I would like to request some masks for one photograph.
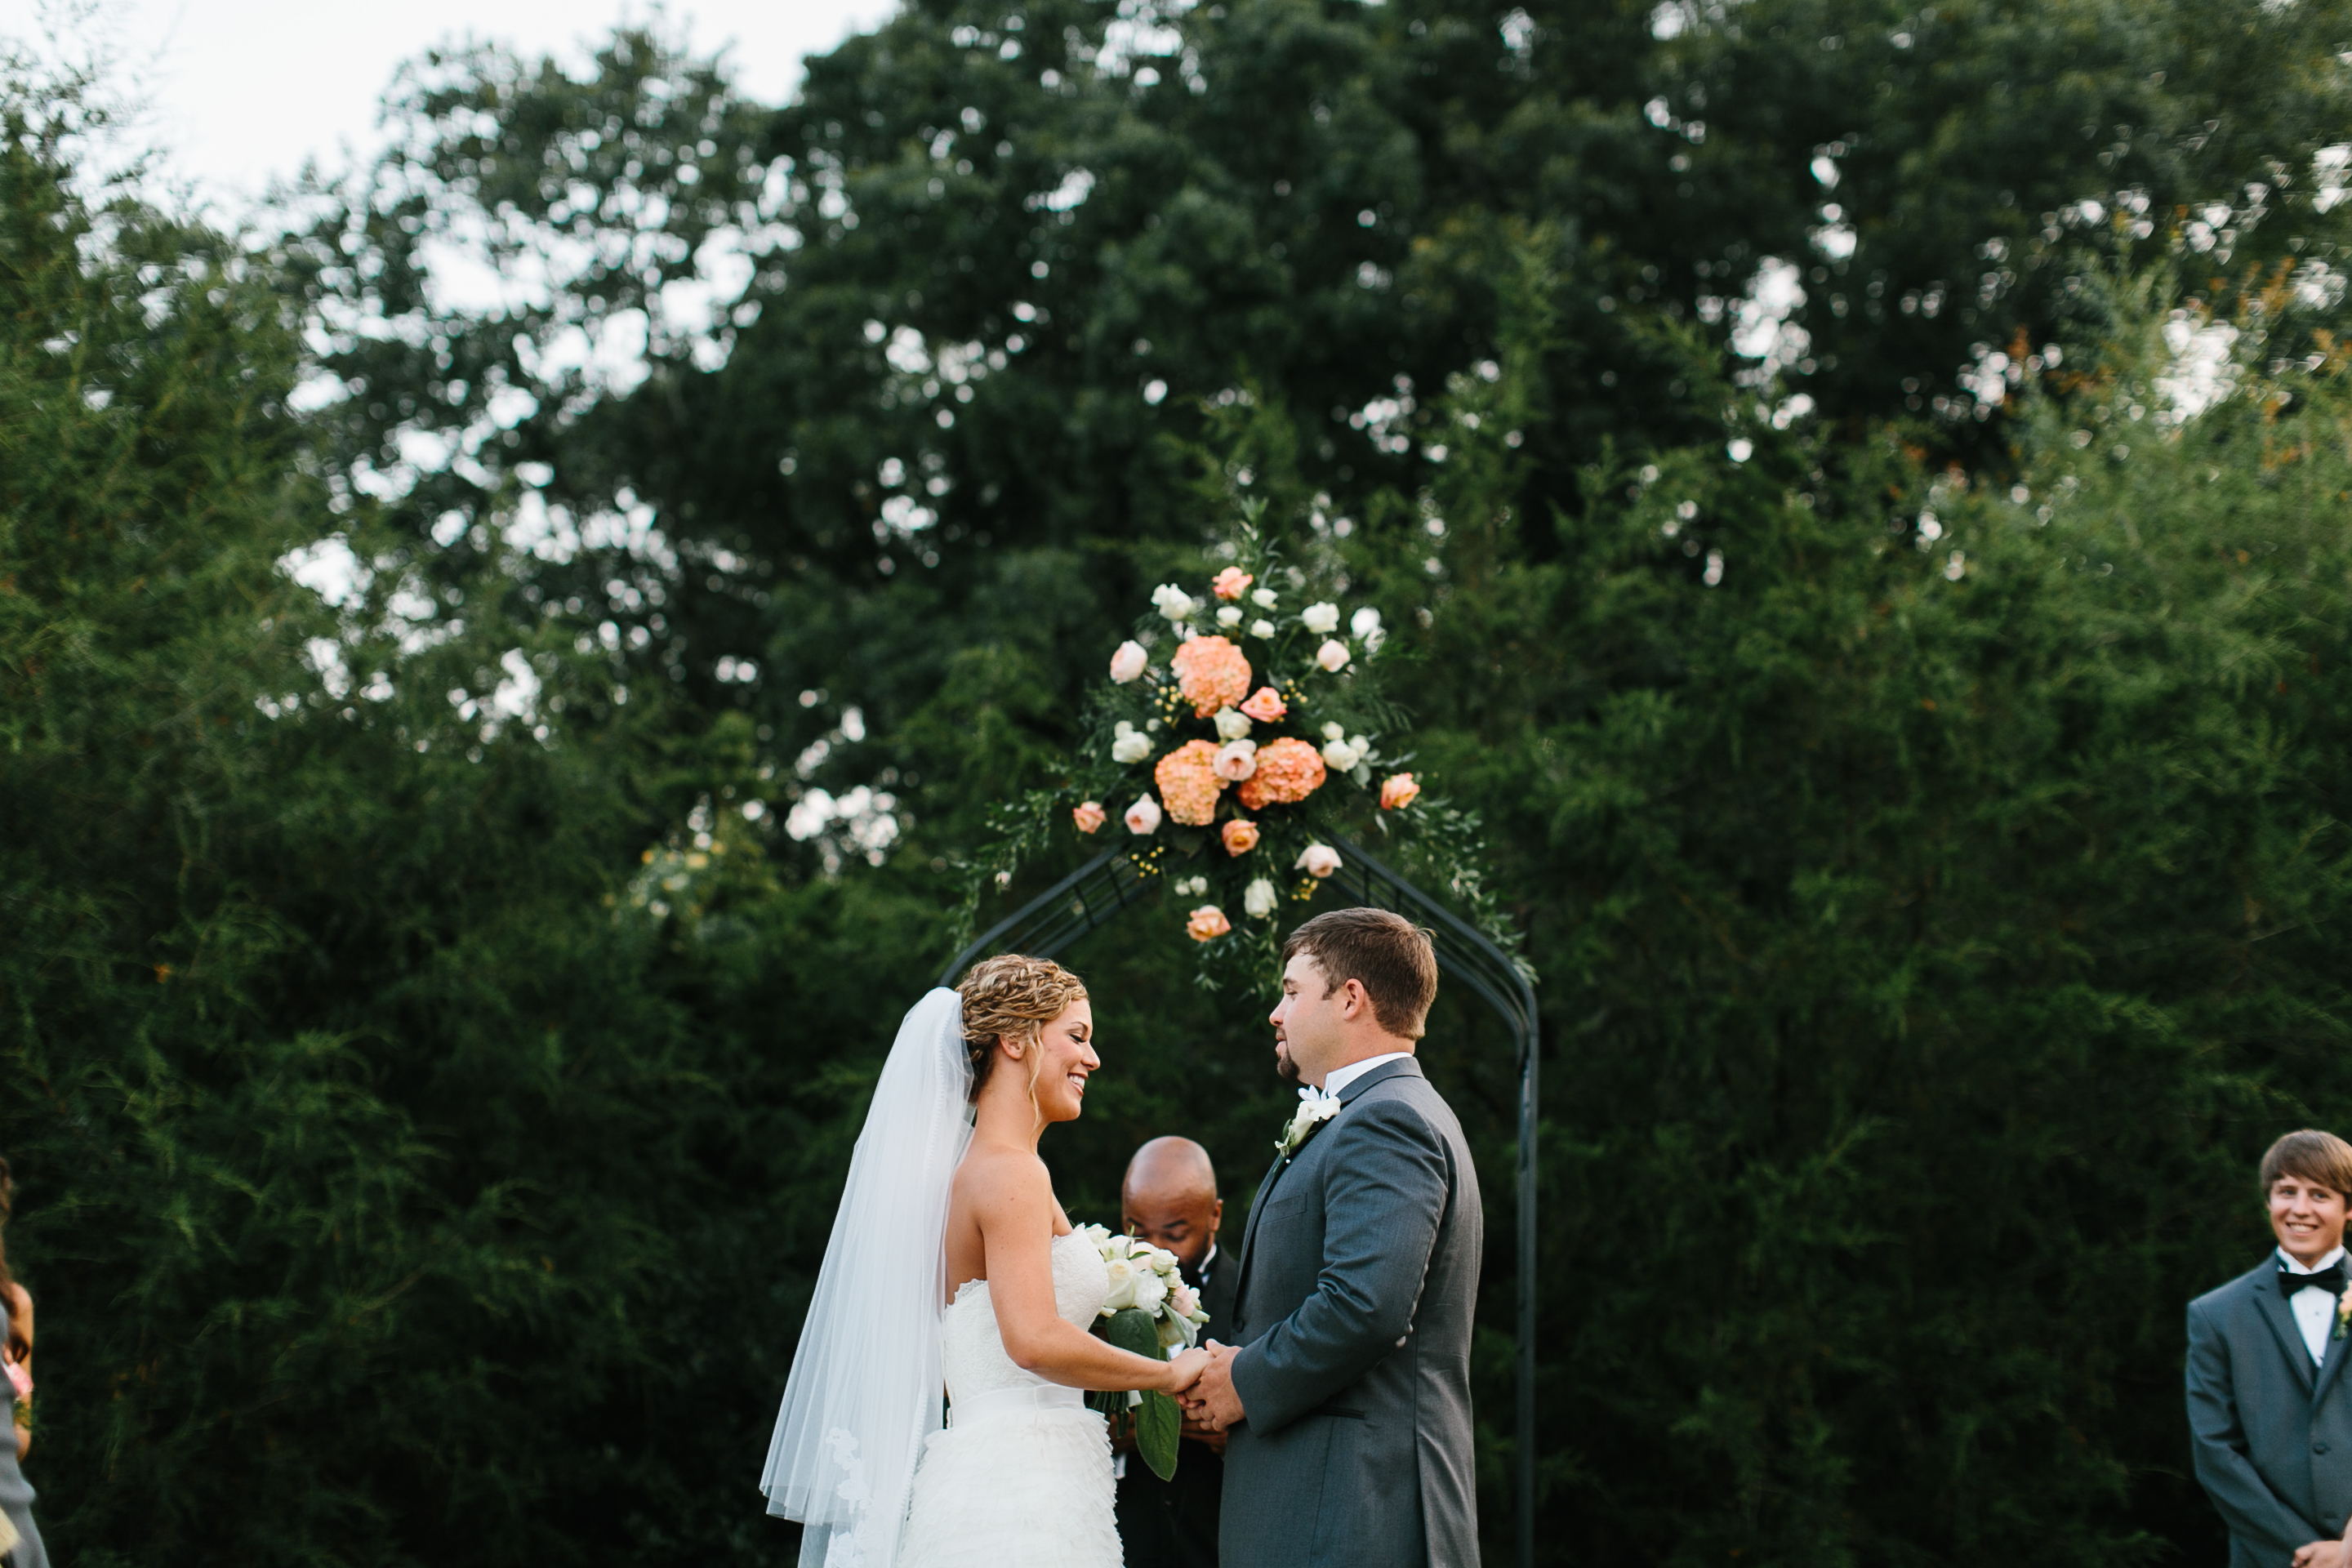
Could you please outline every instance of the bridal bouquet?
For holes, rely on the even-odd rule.
[[[1483,888],[1476,820],[1424,794],[1406,750],[1407,719],[1381,689],[1394,656],[1380,608],[1349,599],[1348,580],[1334,563],[1318,575],[1291,562],[1259,526],[1262,507],[1246,501],[1236,533],[1212,552],[1229,563],[1202,583],[1161,583],[1129,636],[1114,648],[1087,709],[1085,734],[1061,788],[1037,792],[995,816],[998,838],[971,870],[967,921],[988,887],[1005,888],[1026,856],[1050,847],[1054,823],[1080,840],[1108,838],[1146,879],[1165,879],[1185,932],[1201,947],[1202,978],[1271,960],[1281,905],[1307,901],[1344,863],[1338,840],[1368,832],[1419,847],[1444,885],[1499,935],[1515,942]]]
[[[1097,1225],[1081,1231],[1101,1251],[1111,1284],[1095,1331],[1113,1344],[1138,1354],[1166,1360],[1178,1349],[1193,1346],[1209,1316],[1182,1278],[1175,1254]],[[1089,1403],[1108,1415],[1134,1411],[1137,1451],[1162,1480],[1172,1477],[1177,1464],[1181,1416],[1172,1398],[1157,1392],[1131,1391],[1089,1395]]]

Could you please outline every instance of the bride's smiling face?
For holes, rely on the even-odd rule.
[[[1034,1085],[1037,1108],[1047,1122],[1071,1121],[1080,1115],[1087,1078],[1102,1065],[1093,1047],[1094,1026],[1089,1002],[1082,999],[1074,1002],[1044,1027],[1037,1042],[1030,1048],[1040,1052]],[[1005,1075],[1017,1084],[1028,1084],[1028,1063],[1023,1060]]]

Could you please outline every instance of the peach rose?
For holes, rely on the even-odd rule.
[[[1252,672],[1247,660],[1239,648],[1223,636],[1213,635],[1188,639],[1176,652],[1171,663],[1182,696],[1192,703],[1197,717],[1208,718],[1223,708],[1238,705],[1248,693]]]
[[[1139,837],[1150,836],[1157,831],[1162,821],[1162,816],[1159,803],[1147,794],[1139,797],[1123,815],[1124,823],[1130,832]]]
[[[1255,812],[1270,804],[1291,804],[1303,800],[1326,781],[1326,764],[1316,750],[1305,741],[1285,736],[1258,748],[1255,758],[1256,765],[1251,778],[1240,786],[1239,796],[1244,807]]]
[[[1170,818],[1181,826],[1207,826],[1213,820],[1218,796],[1228,784],[1214,772],[1219,747],[1206,740],[1193,740],[1162,756],[1155,767],[1154,778]]]
[[[1390,810],[1400,809],[1409,806],[1420,793],[1420,786],[1411,773],[1391,775],[1383,782],[1381,792],[1380,804],[1382,809]]]
[[[1255,824],[1244,819],[1233,819],[1225,823],[1222,830],[1223,842],[1229,856],[1238,857],[1254,849],[1259,842],[1260,831]]]
[[[1263,687],[1246,701],[1240,704],[1240,711],[1251,719],[1262,722],[1275,722],[1285,717],[1287,711],[1286,704],[1275,688],[1269,685]]]
[[[1072,816],[1077,830],[1084,834],[1091,835],[1098,831],[1107,821],[1107,814],[1100,803],[1089,800],[1073,808]]]
[[[1243,572],[1238,567],[1229,566],[1219,573],[1212,584],[1213,591],[1218,598],[1229,601],[1239,600],[1255,580],[1253,575]]]
[[[1230,782],[1244,782],[1254,774],[1256,743],[1245,739],[1230,742],[1219,750],[1213,765],[1218,777]]]
[[[1231,931],[1230,922],[1219,908],[1212,905],[1203,905],[1191,911],[1186,926],[1187,933],[1197,942],[1206,942]]]
[[[1350,662],[1351,655],[1346,645],[1336,639],[1329,639],[1321,644],[1316,654],[1316,662],[1328,671],[1337,673]]]

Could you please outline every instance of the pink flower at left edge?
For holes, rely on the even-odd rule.
[[[1096,834],[1107,822],[1107,814],[1100,803],[1089,800],[1081,804],[1073,809],[1072,816],[1074,823],[1079,832],[1089,835]]]

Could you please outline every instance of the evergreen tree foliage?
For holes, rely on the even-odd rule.
[[[10,1259],[43,1302],[41,1418],[31,1468],[61,1560],[158,1564],[792,1560],[751,1487],[870,1079],[899,1012],[947,962],[959,870],[994,804],[1058,776],[1086,687],[1156,580],[1198,570],[1244,497],[1384,609],[1424,772],[1478,810],[1546,1007],[1538,1539],[1548,1563],[2143,1563],[2221,1550],[2180,1428],[2179,1305],[2260,1256],[2252,1161],[2276,1131],[2343,1115],[2346,658],[2352,461],[2328,144],[2341,118],[2340,5],[1468,5],[919,4],[813,66],[798,101],[763,107],[652,34],[619,33],[581,70],[480,50],[425,59],[395,89],[396,151],[277,236],[214,233],[77,182],[75,95],[13,78],[0,148],[0,785],[12,831],[0,845],[0,1140],[22,1182]],[[1238,1225],[1285,1100],[1250,999],[1201,996],[1148,914],[1069,955],[1096,988],[1108,1071],[1046,1152],[1076,1218],[1111,1221],[1126,1153],[1167,1131],[1210,1145]],[[1475,1371],[1487,1551],[1508,1554],[1512,1071],[1492,1024],[1444,997],[1426,1055],[1491,1176],[1487,1311]]]

